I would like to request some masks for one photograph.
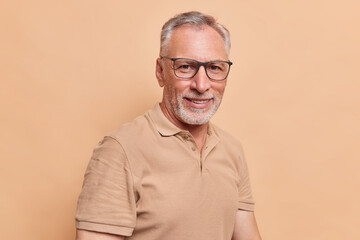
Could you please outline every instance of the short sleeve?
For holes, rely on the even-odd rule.
[[[131,171],[124,151],[120,144],[114,139],[110,137],[105,137],[95,148],[87,168],[84,179],[82,190],[79,197],[76,214],[76,225],[77,229],[107,233],[126,236],[131,236],[136,222],[136,208],[135,197],[133,187],[133,181]]]
[[[254,201],[253,199],[251,187],[247,164],[245,158],[243,154],[243,152],[241,152],[240,161],[239,181],[238,190],[238,209],[243,210],[250,211],[254,211]]]

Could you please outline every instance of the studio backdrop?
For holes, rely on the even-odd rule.
[[[255,200],[255,211],[263,240],[329,240],[360,239],[359,221],[360,211],[360,160],[360,75],[359,71],[360,61],[359,2],[350,0],[338,1],[235,0],[131,1],[114,0],[102,1],[89,0],[65,1],[31,0],[1,1],[0,8],[0,157],[0,238],[14,240],[75,239],[74,217],[77,198],[80,192],[84,173],[93,148],[104,135],[151,108],[161,100],[162,91],[155,77],[155,61],[159,54],[160,29],[166,20],[178,13],[191,10],[197,10],[214,16],[230,30],[232,42],[230,59],[233,63],[222,105],[212,121],[242,141],[248,163]]]

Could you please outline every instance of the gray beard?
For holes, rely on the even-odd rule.
[[[187,110],[185,108],[183,103],[184,99],[184,96],[191,98],[204,98],[204,95],[193,93],[192,94],[182,95],[178,96],[177,99],[172,99],[170,103],[168,100],[165,104],[167,105],[168,109],[174,109],[175,114],[178,119],[179,120],[184,123],[191,125],[202,125],[208,122],[215,113],[220,105],[221,99],[215,97],[214,99],[214,103],[209,113],[205,115],[201,114],[207,110],[205,109],[201,109],[191,108]],[[168,95],[166,99],[169,99]],[[214,96],[209,96],[212,97]]]

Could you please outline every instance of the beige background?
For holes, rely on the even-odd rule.
[[[221,109],[213,120],[243,142],[248,160],[256,202],[256,212],[263,239],[280,240],[325,240],[360,239],[359,221],[360,213],[360,181],[359,170],[360,122],[359,69],[360,61],[359,2],[354,0],[332,1],[287,0],[163,1],[96,1],[92,0],[62,1],[35,0],[29,1],[14,0],[0,2],[0,119],[1,123],[0,214],[0,239],[30,240],[49,239],[55,240],[74,239],[74,214],[84,172],[93,148],[103,135],[152,107],[162,97],[154,75],[155,58],[158,54],[160,28],[167,19],[182,11],[199,10],[215,16],[231,30],[233,45],[231,59],[234,63]]]

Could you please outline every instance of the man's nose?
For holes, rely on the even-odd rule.
[[[200,93],[203,93],[209,90],[211,82],[209,81],[211,81],[208,77],[204,66],[200,66],[200,67],[196,75],[193,77],[191,85],[191,88],[196,90]]]

